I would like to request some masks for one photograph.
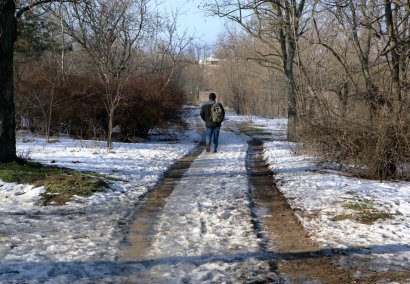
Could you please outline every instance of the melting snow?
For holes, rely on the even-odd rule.
[[[94,142],[63,139],[58,143],[48,145],[41,139],[34,138],[28,143],[18,142],[18,151],[38,161],[76,169],[93,171],[119,179],[107,192],[96,194],[89,198],[78,198],[62,207],[42,207],[37,204],[43,189],[27,185],[0,182],[0,282],[55,283],[76,283],[138,281],[145,279],[159,282],[171,279],[177,282],[221,282],[233,279],[254,279],[263,274],[269,277],[267,264],[253,257],[259,252],[259,244],[252,227],[246,191],[248,187],[245,167],[246,137],[225,130],[221,133],[220,150],[217,154],[203,154],[197,159],[168,199],[158,220],[158,228],[147,260],[126,262],[119,259],[125,233],[124,227],[131,222],[132,212],[143,196],[158,183],[166,170],[176,161],[194,149],[198,135],[191,132],[184,136],[183,143],[114,144],[114,153],[107,153],[103,146]],[[265,155],[277,177],[280,190],[284,193],[305,227],[317,242],[327,248],[361,248],[369,254],[365,255],[352,254],[341,259],[341,263],[369,269],[410,269],[410,182],[379,182],[346,177],[334,171],[326,171],[317,166],[313,157],[295,155],[292,150],[295,145],[284,140],[287,120],[253,118],[254,123],[272,131],[274,141],[266,143]],[[335,221],[335,217],[350,212],[342,205],[353,198],[369,201],[378,209],[395,214],[393,219],[380,220],[371,225],[361,224],[352,220]],[[250,118],[231,116],[222,128],[235,130],[234,122],[244,121]],[[196,126],[199,122],[192,117],[191,125]]]

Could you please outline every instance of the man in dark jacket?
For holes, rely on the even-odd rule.
[[[205,103],[201,106],[200,117],[205,121],[207,130],[206,133],[206,151],[210,153],[211,145],[211,140],[213,143],[213,152],[217,153],[219,135],[220,131],[221,123],[224,119],[225,115],[225,112],[221,103],[219,101],[218,103],[222,111],[221,118],[219,122],[215,122],[212,116],[212,108],[216,102],[216,97],[215,93],[209,93],[209,101]]]

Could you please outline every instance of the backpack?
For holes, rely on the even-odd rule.
[[[211,108],[211,120],[214,122],[222,122],[223,118],[223,114],[222,105],[219,103],[217,102],[213,104]]]

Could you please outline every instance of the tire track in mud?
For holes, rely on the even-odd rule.
[[[338,263],[349,262],[349,255],[357,253],[364,254],[360,249],[322,249],[313,242],[290,206],[285,197],[276,185],[274,173],[269,169],[267,161],[263,158],[264,145],[263,138],[243,132],[252,139],[248,142],[247,167],[250,184],[249,192],[254,228],[261,241],[261,249],[265,251],[266,256],[265,260],[269,260],[273,272],[277,274],[280,283],[354,283],[358,284],[379,283],[406,283],[410,273],[403,271],[368,271],[362,273],[353,267],[344,268]]]
[[[279,282],[302,283],[310,282],[318,283],[357,283],[353,278],[351,272],[344,270],[337,266],[337,256],[324,254],[318,246],[312,242],[309,236],[293,212],[286,199],[277,187],[275,183],[274,174],[269,168],[263,156],[263,140],[251,136],[251,140],[248,141],[247,164],[248,175],[250,180],[250,198],[251,208],[255,231],[261,240],[261,249],[272,255],[278,254],[289,256],[284,258],[278,257],[269,261],[273,271],[279,275]]]
[[[170,169],[166,173],[161,183],[146,196],[139,206],[134,215],[133,221],[126,239],[127,245],[123,252],[123,260],[142,260],[151,246],[152,238],[155,234],[155,226],[159,216],[168,196],[171,194],[175,187],[189,168],[194,160],[202,153],[204,144],[202,143],[197,146],[193,152],[187,155],[179,161]]]

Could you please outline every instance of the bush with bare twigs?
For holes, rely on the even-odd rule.
[[[22,81],[20,91],[16,95],[18,113],[26,121],[31,121],[30,130],[44,134],[43,124],[48,121],[49,133],[54,134],[59,134],[64,126],[64,132],[76,138],[87,139],[101,139],[106,136],[108,119],[106,110],[101,96],[104,92],[104,88],[99,81],[89,77],[79,76],[67,76],[64,81],[59,81],[56,85],[56,95],[52,98],[48,85],[41,81],[32,80],[28,83]],[[124,98],[117,110],[114,125],[119,127],[119,132],[115,134],[120,141],[134,141],[136,137],[146,137],[150,129],[161,125],[172,120],[176,120],[185,100],[180,86],[171,81],[165,85],[165,79],[159,81],[158,76],[147,75],[140,78],[134,78],[125,84],[122,90]],[[58,98],[59,104],[55,103],[51,110],[49,101],[56,102]],[[35,91],[33,97],[28,95]],[[41,115],[43,110],[45,115]],[[43,96],[36,95],[43,94]]]
[[[387,179],[410,179],[410,114],[378,117],[371,122],[367,122],[351,120],[341,120],[323,119],[319,120],[313,119],[310,123],[306,123],[302,131],[303,139],[308,147],[319,152],[320,156],[336,161],[340,164],[347,166],[356,175],[363,177],[382,180]]]

